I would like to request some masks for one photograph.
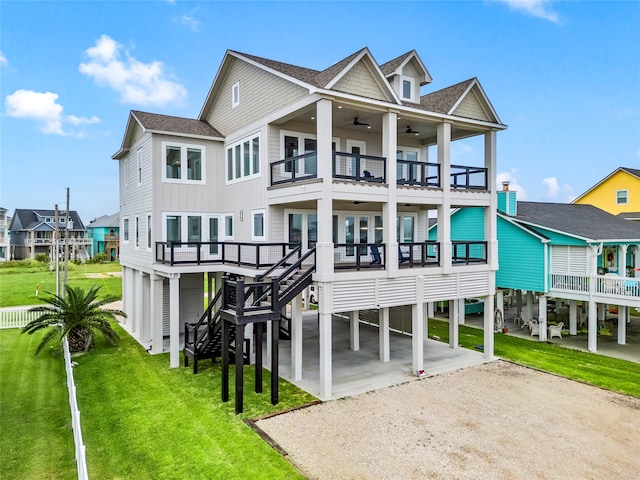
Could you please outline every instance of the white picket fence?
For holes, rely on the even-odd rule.
[[[85,446],[83,442],[80,421],[80,413],[78,407],[76,393],[76,388],[73,373],[73,365],[66,336],[63,339],[63,345],[65,366],[67,377],[67,384],[69,395],[69,400],[72,419],[72,428],[74,436],[75,450],[75,455],[77,466],[78,476],[78,480],[89,480],[87,468]],[[27,306],[22,307],[10,307],[0,309],[0,329],[11,328],[22,328],[32,320],[37,318],[40,314],[36,312],[28,311],[33,307]]]
[[[8,307],[0,309],[0,329],[11,328],[21,328],[23,327],[32,320],[36,319],[39,315],[39,313],[29,311],[33,306],[20,306],[18,307]]]
[[[69,349],[67,337],[63,337],[63,343],[65,363],[65,367],[67,375],[67,383],[69,394],[69,398],[72,420],[72,427],[74,435],[75,451],[75,455],[77,466],[78,476],[78,480],[89,480],[86,461],[86,449],[83,441],[80,420],[80,413],[77,402],[76,393],[76,388],[73,373],[73,366]]]

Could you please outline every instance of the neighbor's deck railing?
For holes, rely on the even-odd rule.
[[[640,300],[640,278],[623,277],[603,275],[598,275],[590,277],[583,275],[572,275],[552,274],[550,278],[550,289],[555,290],[561,290],[574,292],[589,293],[590,283],[591,281],[595,282],[593,293],[597,294],[626,299],[631,298],[636,298]]]

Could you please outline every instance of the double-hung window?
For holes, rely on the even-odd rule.
[[[129,218],[124,218],[123,221],[123,242],[125,243],[129,243]]]
[[[616,193],[616,204],[621,205],[627,204],[628,202],[628,191],[626,190],[617,190]]]
[[[407,101],[414,102],[416,101],[414,90],[415,80],[413,77],[403,76],[401,78],[401,95],[402,99]]]
[[[255,178],[260,175],[260,134],[255,134],[238,142],[227,146],[226,152],[227,164],[227,174],[226,176],[227,182],[234,182],[246,179]]]
[[[265,228],[265,212],[264,208],[259,210],[252,210],[252,241],[263,241],[266,239]]]
[[[183,144],[167,142],[162,142],[162,148],[164,171],[164,182],[204,184],[206,180],[205,175],[205,147],[200,145]]]

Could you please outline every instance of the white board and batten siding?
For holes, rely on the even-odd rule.
[[[357,281],[334,282],[332,286],[333,290],[333,312],[341,312],[390,307],[415,304],[419,302],[428,302],[471,297],[478,297],[490,295],[490,272],[467,272],[445,275],[424,276],[420,281],[423,285],[419,285],[418,277],[383,278]]]
[[[553,245],[550,249],[550,273],[561,275],[589,275],[589,253],[587,247],[562,245]]]

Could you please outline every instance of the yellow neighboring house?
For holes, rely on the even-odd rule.
[[[586,204],[595,206],[611,214],[620,216],[626,219],[640,221],[640,169],[635,169],[623,167],[619,167],[606,177],[584,193],[575,199],[572,203],[577,204]]]

